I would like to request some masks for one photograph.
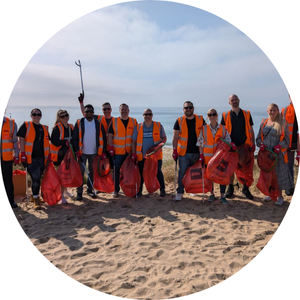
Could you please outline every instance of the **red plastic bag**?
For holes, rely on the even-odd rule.
[[[81,173],[80,165],[76,160],[74,157],[73,153],[70,148],[69,148],[66,153],[57,171],[57,173],[61,182],[61,185],[65,187],[80,187],[83,183],[83,179]]]
[[[207,167],[205,171],[205,177],[211,180],[216,183],[224,185],[228,185],[230,182],[230,176],[233,174],[237,167],[238,161],[238,152],[231,150],[231,146],[222,140],[220,138],[217,150],[209,161]]]
[[[248,187],[250,187],[254,180],[253,176],[254,158],[254,154],[251,150],[249,145],[245,144],[238,148],[239,154],[239,160],[237,165],[237,169],[235,171],[237,178],[242,184]]]
[[[204,174],[205,172],[205,168],[199,160],[194,164],[194,165],[188,168],[183,178],[182,182],[187,193],[204,193],[211,192],[213,187],[213,185],[212,181],[206,178],[205,178]],[[203,189],[203,179],[204,181],[204,192]]]
[[[139,170],[136,164],[132,161],[131,156],[129,154],[123,163],[120,169],[120,186],[127,197],[133,197],[137,194],[139,190],[141,177],[140,176]]]
[[[18,170],[19,169],[13,171],[13,175],[26,175],[26,171]]]
[[[100,156],[96,156],[93,161],[93,165],[94,181],[93,185],[95,189],[105,193],[110,193],[114,191],[114,182],[110,170],[111,172],[111,167],[110,165],[109,158],[103,159],[100,158]]]
[[[259,150],[257,158],[257,163],[260,169],[265,172],[271,172],[275,167],[277,163],[277,155],[271,150],[267,148],[266,147],[264,151]]]
[[[57,204],[61,199],[61,184],[57,173],[54,167],[52,162],[48,162],[43,179],[41,185],[41,190],[42,196],[45,202],[49,205],[51,206]]]
[[[157,178],[158,166],[158,158],[161,153],[163,144],[165,143],[161,143],[157,145],[150,148],[147,152],[145,158],[144,166],[143,171],[143,177],[146,188],[149,193],[153,193],[161,187]]]
[[[275,169],[273,169],[273,170],[269,172],[265,172],[261,170],[260,171],[260,175],[256,186],[264,195],[269,196],[270,196],[273,201],[276,201],[280,194],[280,191],[278,185],[277,177]]]

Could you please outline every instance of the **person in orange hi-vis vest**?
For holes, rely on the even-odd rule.
[[[285,202],[282,196],[282,190],[289,190],[294,187],[294,185],[291,174],[289,170],[287,154],[287,149],[290,143],[289,138],[289,134],[288,127],[284,125],[284,121],[277,105],[272,103],[267,107],[268,118],[262,120],[258,134],[256,138],[256,143],[259,148],[260,146],[260,151],[264,151],[265,148],[271,149],[277,154],[276,175],[280,192],[280,194],[275,203],[277,205],[281,205]],[[271,199],[269,196],[265,197],[265,201],[270,201]]]
[[[230,135],[232,142],[237,148],[243,145],[248,145],[251,151],[255,153],[255,138],[253,129],[253,125],[254,125],[250,111],[247,111],[240,108],[240,100],[237,95],[233,94],[229,98],[229,105],[231,106],[231,110],[227,112],[222,114],[221,124],[226,126],[226,128]],[[226,192],[225,195],[226,198],[230,198],[234,197],[234,188],[233,184],[234,180],[234,173],[230,179],[230,183]],[[246,185],[244,185],[242,191],[243,194],[249,199],[253,199],[253,196]]]
[[[13,161],[15,165],[19,164],[19,150],[17,134],[17,125],[14,120],[4,117],[2,126],[1,135],[1,168],[4,185],[8,199],[12,208],[16,208],[19,206],[15,203],[14,198],[13,173]]]
[[[109,152],[114,161],[114,179],[115,189],[113,194],[114,198],[117,198],[119,194],[120,188],[119,180],[121,167],[126,158],[129,153],[132,153],[132,139],[134,131],[138,124],[136,119],[128,116],[130,111],[128,104],[122,103],[119,107],[120,117],[114,118],[114,119],[108,130],[108,136]]]
[[[72,144],[72,140],[74,132],[74,128],[73,125],[68,123],[69,119],[69,113],[65,110],[57,110],[56,119],[52,132],[50,140],[51,140],[50,148],[51,156],[52,161],[55,166],[59,166],[64,158],[66,153],[69,148],[69,144]],[[72,197],[73,195],[69,193],[66,187],[61,186],[61,190],[62,202],[63,204],[67,203],[66,197]]]
[[[161,142],[166,143],[167,139],[164,129],[161,123],[153,121],[153,114],[152,109],[148,108],[143,111],[144,122],[138,125],[140,126],[134,130],[133,139],[132,149],[133,155],[133,160],[137,159],[141,178],[140,188],[137,196],[141,196],[142,194],[144,180],[143,179],[143,172],[146,152],[153,146],[158,144]],[[166,195],[164,178],[163,174],[161,170],[162,164],[162,158],[163,154],[162,151],[158,160],[158,167],[157,178],[159,182],[160,186],[160,197],[164,197]],[[135,157],[134,152],[136,155]]]
[[[31,187],[32,191],[31,202],[34,202],[34,210],[41,210],[41,202],[45,202],[39,197],[41,178],[44,171],[47,159],[51,159],[50,156],[50,139],[48,131],[48,126],[40,124],[40,121],[42,117],[42,113],[40,109],[34,108],[31,112],[31,117],[32,121],[28,122],[25,121],[18,130],[17,135],[19,138],[21,154],[21,163],[26,167],[29,174],[32,180],[32,185]]]
[[[177,193],[175,197],[175,201],[181,201],[184,192],[184,188],[182,180],[188,168],[194,164],[199,158],[199,150],[197,144],[197,139],[204,124],[206,124],[201,115],[194,114],[194,104],[190,101],[186,101],[183,105],[183,109],[184,115],[177,119],[173,127],[173,137],[172,142],[173,148],[173,152],[172,156],[177,164],[177,158],[179,162],[178,181]]]
[[[94,115],[103,126],[106,132],[106,140],[108,141],[108,130],[113,121],[114,117],[113,118],[111,114],[112,112],[112,108],[110,103],[108,102],[106,102],[102,104],[102,109],[103,115]],[[80,96],[78,97],[79,105],[84,118],[84,94],[80,93]],[[107,151],[106,153],[108,158],[109,158],[112,169],[113,167],[113,163],[111,155],[110,157],[108,146],[109,147],[108,142],[107,144]]]
[[[292,176],[293,182],[294,180],[294,171],[295,151],[296,153],[296,157],[299,157],[300,153],[300,151],[298,151],[298,143],[299,139],[298,128],[298,124],[295,111],[290,95],[289,96],[290,104],[286,107],[282,109],[282,114],[284,121],[285,119],[285,124],[288,128],[290,143],[287,151],[289,168]],[[286,195],[291,196],[294,192],[294,188],[285,191]]]
[[[218,114],[216,109],[212,108],[208,110],[207,115],[209,120],[209,124],[203,126],[197,141],[197,145],[199,148],[200,157],[199,160],[206,166],[211,158],[212,158],[217,149],[220,138],[222,138],[229,143],[231,143],[231,139],[229,134],[224,125],[218,124]],[[220,200],[222,204],[228,204],[224,194],[225,194],[226,185],[220,185]],[[213,187],[207,202],[212,202],[216,199],[214,193]]]
[[[85,117],[77,120],[74,127],[73,144],[78,160],[80,164],[82,178],[84,178],[84,175],[86,163],[88,163],[88,174],[89,178],[87,182],[87,193],[91,198],[96,198],[97,196],[93,187],[93,160],[97,154],[103,159],[107,158],[106,157],[106,150],[107,146],[106,133],[102,124],[94,114],[94,107],[90,104],[84,105],[84,113]],[[83,185],[77,188],[77,195],[76,200],[81,201],[83,200]]]

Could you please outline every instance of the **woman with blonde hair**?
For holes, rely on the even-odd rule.
[[[275,203],[277,205],[281,205],[285,202],[282,196],[282,190],[288,190],[294,187],[293,181],[289,170],[287,156],[287,149],[289,145],[289,135],[288,128],[285,126],[284,121],[280,112],[277,104],[272,103],[267,107],[268,118],[262,120],[258,134],[256,139],[256,143],[262,152],[267,148],[275,152],[278,158],[276,168],[276,173],[278,184],[280,190],[280,194]],[[266,196],[264,201],[269,201],[272,199],[268,196]]]
[[[51,135],[51,143],[50,148],[51,154],[51,158],[55,166],[59,166],[61,163],[69,147],[69,144],[72,143],[72,139],[74,130],[73,125],[68,123],[69,119],[69,115],[67,111],[59,109],[56,115],[55,127],[54,125]],[[62,203],[67,203],[66,197],[72,197],[72,195],[68,192],[66,187],[61,186],[62,198]]]
[[[199,148],[200,158],[206,166],[213,155],[217,149],[217,146],[220,138],[224,138],[223,139],[231,144],[231,139],[229,134],[225,126],[218,123],[218,114],[215,108],[210,108],[207,113],[209,123],[206,125],[204,125],[200,133],[196,144]],[[225,193],[226,185],[220,185],[220,200],[222,204],[228,204],[228,203],[225,197]],[[212,202],[216,199],[214,195],[214,190],[213,188],[207,201]]]

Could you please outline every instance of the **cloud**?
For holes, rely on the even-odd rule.
[[[264,98],[273,97],[275,93],[281,97],[287,92],[276,70],[261,50],[246,36],[230,24],[220,21],[220,25],[204,29],[189,23],[172,29],[160,27],[145,12],[129,7],[116,5],[89,14],[73,22],[52,37],[35,55],[25,69],[16,85],[10,100],[10,104],[15,104],[25,99],[29,102],[40,101],[55,103],[65,102],[72,106],[81,89],[78,68],[73,61],[80,59],[82,63],[83,78],[86,96],[90,101],[109,101],[114,105],[127,101],[133,106],[139,106],[149,100],[153,106],[165,105],[180,106],[187,99],[194,101],[203,97],[217,104],[233,92],[240,91],[255,106],[262,103],[253,95],[262,94]]]

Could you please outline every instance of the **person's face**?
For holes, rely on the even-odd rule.
[[[64,123],[64,124],[68,123],[69,119],[69,114],[66,112],[62,112],[61,114],[60,112],[59,118],[60,122]]]
[[[37,110],[35,110],[31,113],[31,117],[33,122],[38,124],[39,123],[42,116],[41,111]]]
[[[150,121],[152,121],[153,116],[152,111],[148,109],[149,110],[145,110],[143,114],[143,115],[145,122]]]
[[[210,122],[210,123],[212,122],[216,122],[218,118],[218,115],[216,111],[209,111],[207,115]]]
[[[121,117],[123,118],[127,118],[129,114],[129,109],[126,105],[122,105],[119,110],[120,112]]]
[[[270,117],[270,118],[274,120],[278,114],[279,112],[278,108],[274,106],[270,106],[269,108],[268,106],[267,112]]]
[[[183,109],[185,115],[189,117],[190,116],[192,116],[194,112],[194,108],[192,104],[190,103],[185,103]]]
[[[94,110],[92,108],[88,107],[86,107],[84,112],[85,114],[85,118],[89,121],[91,121],[93,119],[94,115]]]
[[[102,106],[102,110],[105,117],[110,117],[111,113],[111,109],[112,110],[110,105],[106,104],[107,105]]]
[[[240,100],[239,99],[236,95],[231,95],[229,98],[229,104],[233,107],[231,108],[235,108],[239,107]]]

